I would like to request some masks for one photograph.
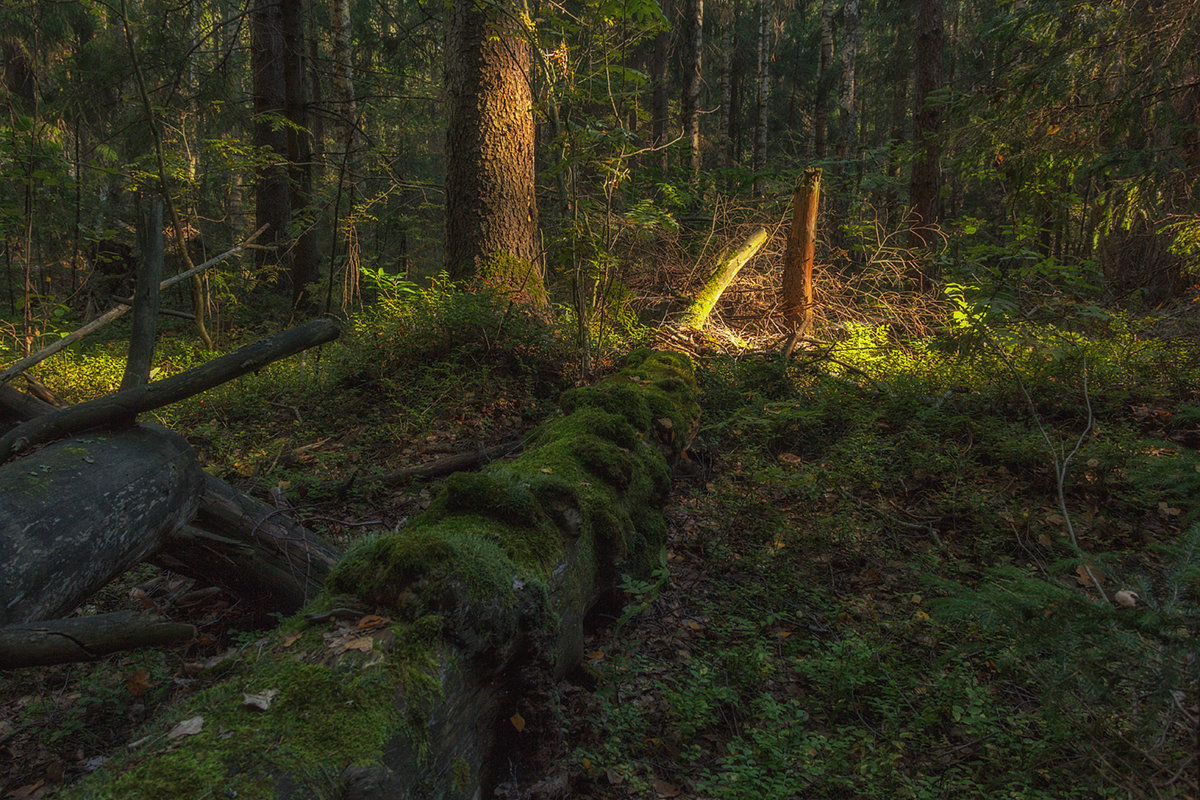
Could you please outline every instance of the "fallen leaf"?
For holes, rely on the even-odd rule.
[[[605,769],[605,776],[608,782],[612,785],[620,785],[625,781],[625,777],[611,768]]]
[[[370,630],[385,627],[391,623],[390,618],[377,615],[366,615],[358,620],[357,627],[360,630]]]
[[[341,648],[343,650],[353,650],[363,652],[369,652],[373,649],[374,639],[370,636],[364,636],[362,637],[356,637],[345,641]]]
[[[803,459],[799,456],[791,453],[782,453],[778,456],[778,460],[784,463],[791,464],[799,464],[803,463]]]
[[[281,637],[283,646],[284,648],[288,648],[295,644],[302,636],[301,631],[288,631],[283,633]]]
[[[1076,569],[1076,580],[1082,586],[1088,586],[1103,585],[1103,577],[1099,568],[1095,565],[1079,564]]]
[[[518,732],[523,732],[526,724],[524,718],[516,711],[510,718],[510,722]]]
[[[180,722],[179,722],[168,731],[166,735],[168,740],[173,740],[185,736],[192,736],[201,732],[205,721],[203,716],[196,716]]]
[[[243,693],[243,699],[242,703],[243,707],[261,711],[268,711],[273,700],[279,693],[278,689],[272,688],[260,693],[252,694]]]
[[[146,693],[151,686],[148,670],[144,668],[135,672],[128,677],[126,681],[126,686],[130,695],[134,697],[140,697]]]
[[[585,658],[588,660],[598,660],[603,659],[604,655],[603,651],[595,650],[597,651],[592,651],[585,654]]]
[[[700,623],[693,620],[690,620],[684,623],[686,627],[692,630],[696,631],[703,630],[704,626]]]
[[[655,791],[659,797],[670,798],[678,796],[681,792],[680,787],[665,781],[654,779],[653,784]]]
[[[1048,534],[1043,533],[1038,535],[1038,540],[1039,544],[1045,547],[1049,548],[1053,546],[1053,541]]]

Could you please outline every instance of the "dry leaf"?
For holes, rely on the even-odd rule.
[[[272,688],[260,693],[254,694],[243,694],[242,706],[248,708],[260,711],[267,711],[275,697],[279,694],[279,690]]]
[[[390,618],[377,615],[365,615],[357,621],[357,628],[360,630],[370,630],[385,627],[391,623]]]
[[[281,639],[284,648],[288,648],[295,644],[303,635],[301,631],[287,631],[282,634]]]
[[[149,674],[147,669],[143,668],[132,674],[126,679],[126,686],[130,695],[134,697],[140,697],[145,694],[152,685],[149,679]]]
[[[1122,590],[1115,593],[1114,598],[1117,603],[1124,607],[1135,607],[1140,599],[1138,594],[1129,590]]]
[[[625,777],[611,768],[605,769],[605,776],[610,785],[620,785],[625,781]]]
[[[782,453],[778,455],[778,460],[784,463],[791,464],[799,464],[803,463],[803,459],[799,456],[791,453]]]
[[[686,627],[692,630],[696,631],[703,630],[704,626],[700,623],[693,620],[690,620],[684,623]]]
[[[602,659],[604,655],[603,651],[598,650],[592,651],[585,654],[585,658],[588,660],[593,660],[593,661]]]
[[[184,736],[192,736],[201,732],[205,721],[203,716],[196,716],[180,722],[179,722],[168,731],[166,735],[168,740],[174,740]]]
[[[665,781],[655,779],[653,783],[655,791],[659,797],[670,798],[678,796],[681,792],[680,787]]]
[[[1076,569],[1076,579],[1081,586],[1088,586],[1103,585],[1103,577],[1099,568],[1095,565],[1079,564]]]
[[[1038,540],[1039,544],[1045,547],[1049,548],[1053,546],[1053,541],[1049,535],[1043,533],[1038,535]]]
[[[656,420],[659,426],[665,430],[671,430],[673,427],[673,421],[669,418],[663,417]]]
[[[524,718],[516,711],[510,718],[510,722],[518,732],[523,732],[526,724]]]
[[[354,650],[362,652],[369,652],[373,649],[374,639],[370,636],[350,638],[341,645],[341,650]]]

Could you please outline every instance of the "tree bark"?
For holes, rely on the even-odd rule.
[[[754,193],[760,197],[765,193],[765,179],[764,175],[768,137],[768,121],[770,88],[769,67],[771,48],[771,11],[767,0],[759,0],[758,9],[758,29],[757,34],[755,139],[753,153],[753,164],[755,173],[754,186]]]
[[[700,130],[702,74],[704,0],[690,0],[688,29],[689,37],[689,45],[684,73],[684,93],[682,105],[683,128],[685,137],[689,143],[690,160],[689,165],[693,180],[698,178],[701,165],[701,137]]]
[[[167,621],[152,616],[125,611],[86,617],[79,617],[0,627],[0,669],[8,669],[95,660],[108,654],[143,647],[164,647],[188,641],[195,637],[196,629],[192,625]]]
[[[156,551],[164,535],[194,517],[204,476],[191,448],[182,438],[161,428],[138,426],[119,433],[100,433],[50,445],[33,457],[0,465],[0,604],[0,623],[18,623],[61,617],[113,578]]]
[[[912,210],[910,225],[910,246],[922,248],[929,245],[929,233],[939,220],[938,203],[941,181],[937,138],[943,114],[941,103],[933,100],[934,94],[941,88],[943,80],[943,53],[944,31],[942,0],[919,0],[916,34],[916,70],[914,100],[914,140],[917,156],[912,169],[910,188],[910,203]],[[919,280],[922,288],[928,290],[938,278],[935,264],[927,258],[920,271]]]
[[[304,302],[307,285],[316,280],[318,258],[313,220],[308,214],[313,190],[313,144],[308,111],[310,88],[306,79],[307,50],[305,33],[303,0],[279,0],[281,9],[282,47],[284,81],[284,112],[289,122],[286,130],[289,183],[289,219],[293,235],[290,277],[293,303]]]
[[[445,82],[448,104],[446,148],[446,268],[453,278],[475,277],[503,254],[533,266],[539,261],[537,241],[538,218],[534,181],[534,130],[529,73],[529,47],[518,21],[518,10],[483,0],[454,0],[447,29]]]
[[[820,15],[820,35],[817,82],[814,118],[814,147],[816,158],[820,161],[828,156],[829,110],[830,87],[832,82],[831,69],[833,57],[833,0],[822,0]]]
[[[839,97],[839,130],[838,153],[839,158],[844,160],[856,157],[858,117],[857,110],[857,77],[856,66],[859,43],[859,0],[845,0],[843,7],[842,22],[842,73]]]
[[[785,317],[804,336],[812,329],[814,315],[813,298],[813,267],[815,252],[817,219],[820,193],[821,169],[807,169],[802,181],[797,185],[793,197],[793,218],[789,232],[784,262],[782,281],[783,304]]]
[[[137,275],[137,281],[133,301],[133,329],[131,334],[126,367],[121,386],[123,390],[148,383],[152,363],[156,334],[164,251],[163,242],[163,206],[161,198],[150,198],[150,207],[143,216],[141,256]]]
[[[230,354],[166,379],[135,387],[30,420],[0,438],[0,462],[37,444],[75,432],[102,425],[128,423],[139,413],[173,403],[258,369],[279,359],[329,341],[337,337],[339,330],[336,322],[321,318],[246,346]]]
[[[685,314],[683,320],[683,324],[695,328],[702,328],[720,297],[742,268],[758,251],[769,237],[765,228],[759,228],[738,248],[724,252],[718,259],[710,278],[706,282]]]
[[[669,171],[669,156],[666,146],[670,138],[669,133],[669,78],[671,29],[673,18],[671,0],[661,0],[661,8],[665,21],[665,28],[656,33],[654,39],[651,70],[653,83],[652,112],[652,134],[654,147],[660,148],[660,168],[664,175]]]

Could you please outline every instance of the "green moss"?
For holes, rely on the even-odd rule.
[[[451,773],[454,789],[459,792],[465,792],[472,784],[472,771],[470,765],[462,756],[454,759],[451,766]]]

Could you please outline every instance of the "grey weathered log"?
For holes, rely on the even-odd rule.
[[[16,389],[7,384],[0,383],[0,422],[7,418],[17,422],[25,421],[46,413],[57,410],[56,407],[22,391]]]
[[[332,340],[339,334],[339,328],[332,319],[317,319],[243,347],[232,353],[166,379],[128,389],[56,412],[32,419],[0,438],[0,462],[37,444],[101,425],[118,424],[130,421],[139,413],[176,402],[263,367],[279,359]]]
[[[52,444],[31,457],[0,465],[0,623],[16,623],[61,617],[112,579],[157,550],[164,535],[193,518],[205,478],[193,451],[182,437],[156,426],[134,426],[118,432],[99,433]]]
[[[164,620],[155,616],[128,611],[121,611],[101,615],[60,619],[0,627],[0,669],[40,666],[93,660],[112,653],[138,648],[168,646],[188,641],[195,637],[196,629],[192,625]]]

